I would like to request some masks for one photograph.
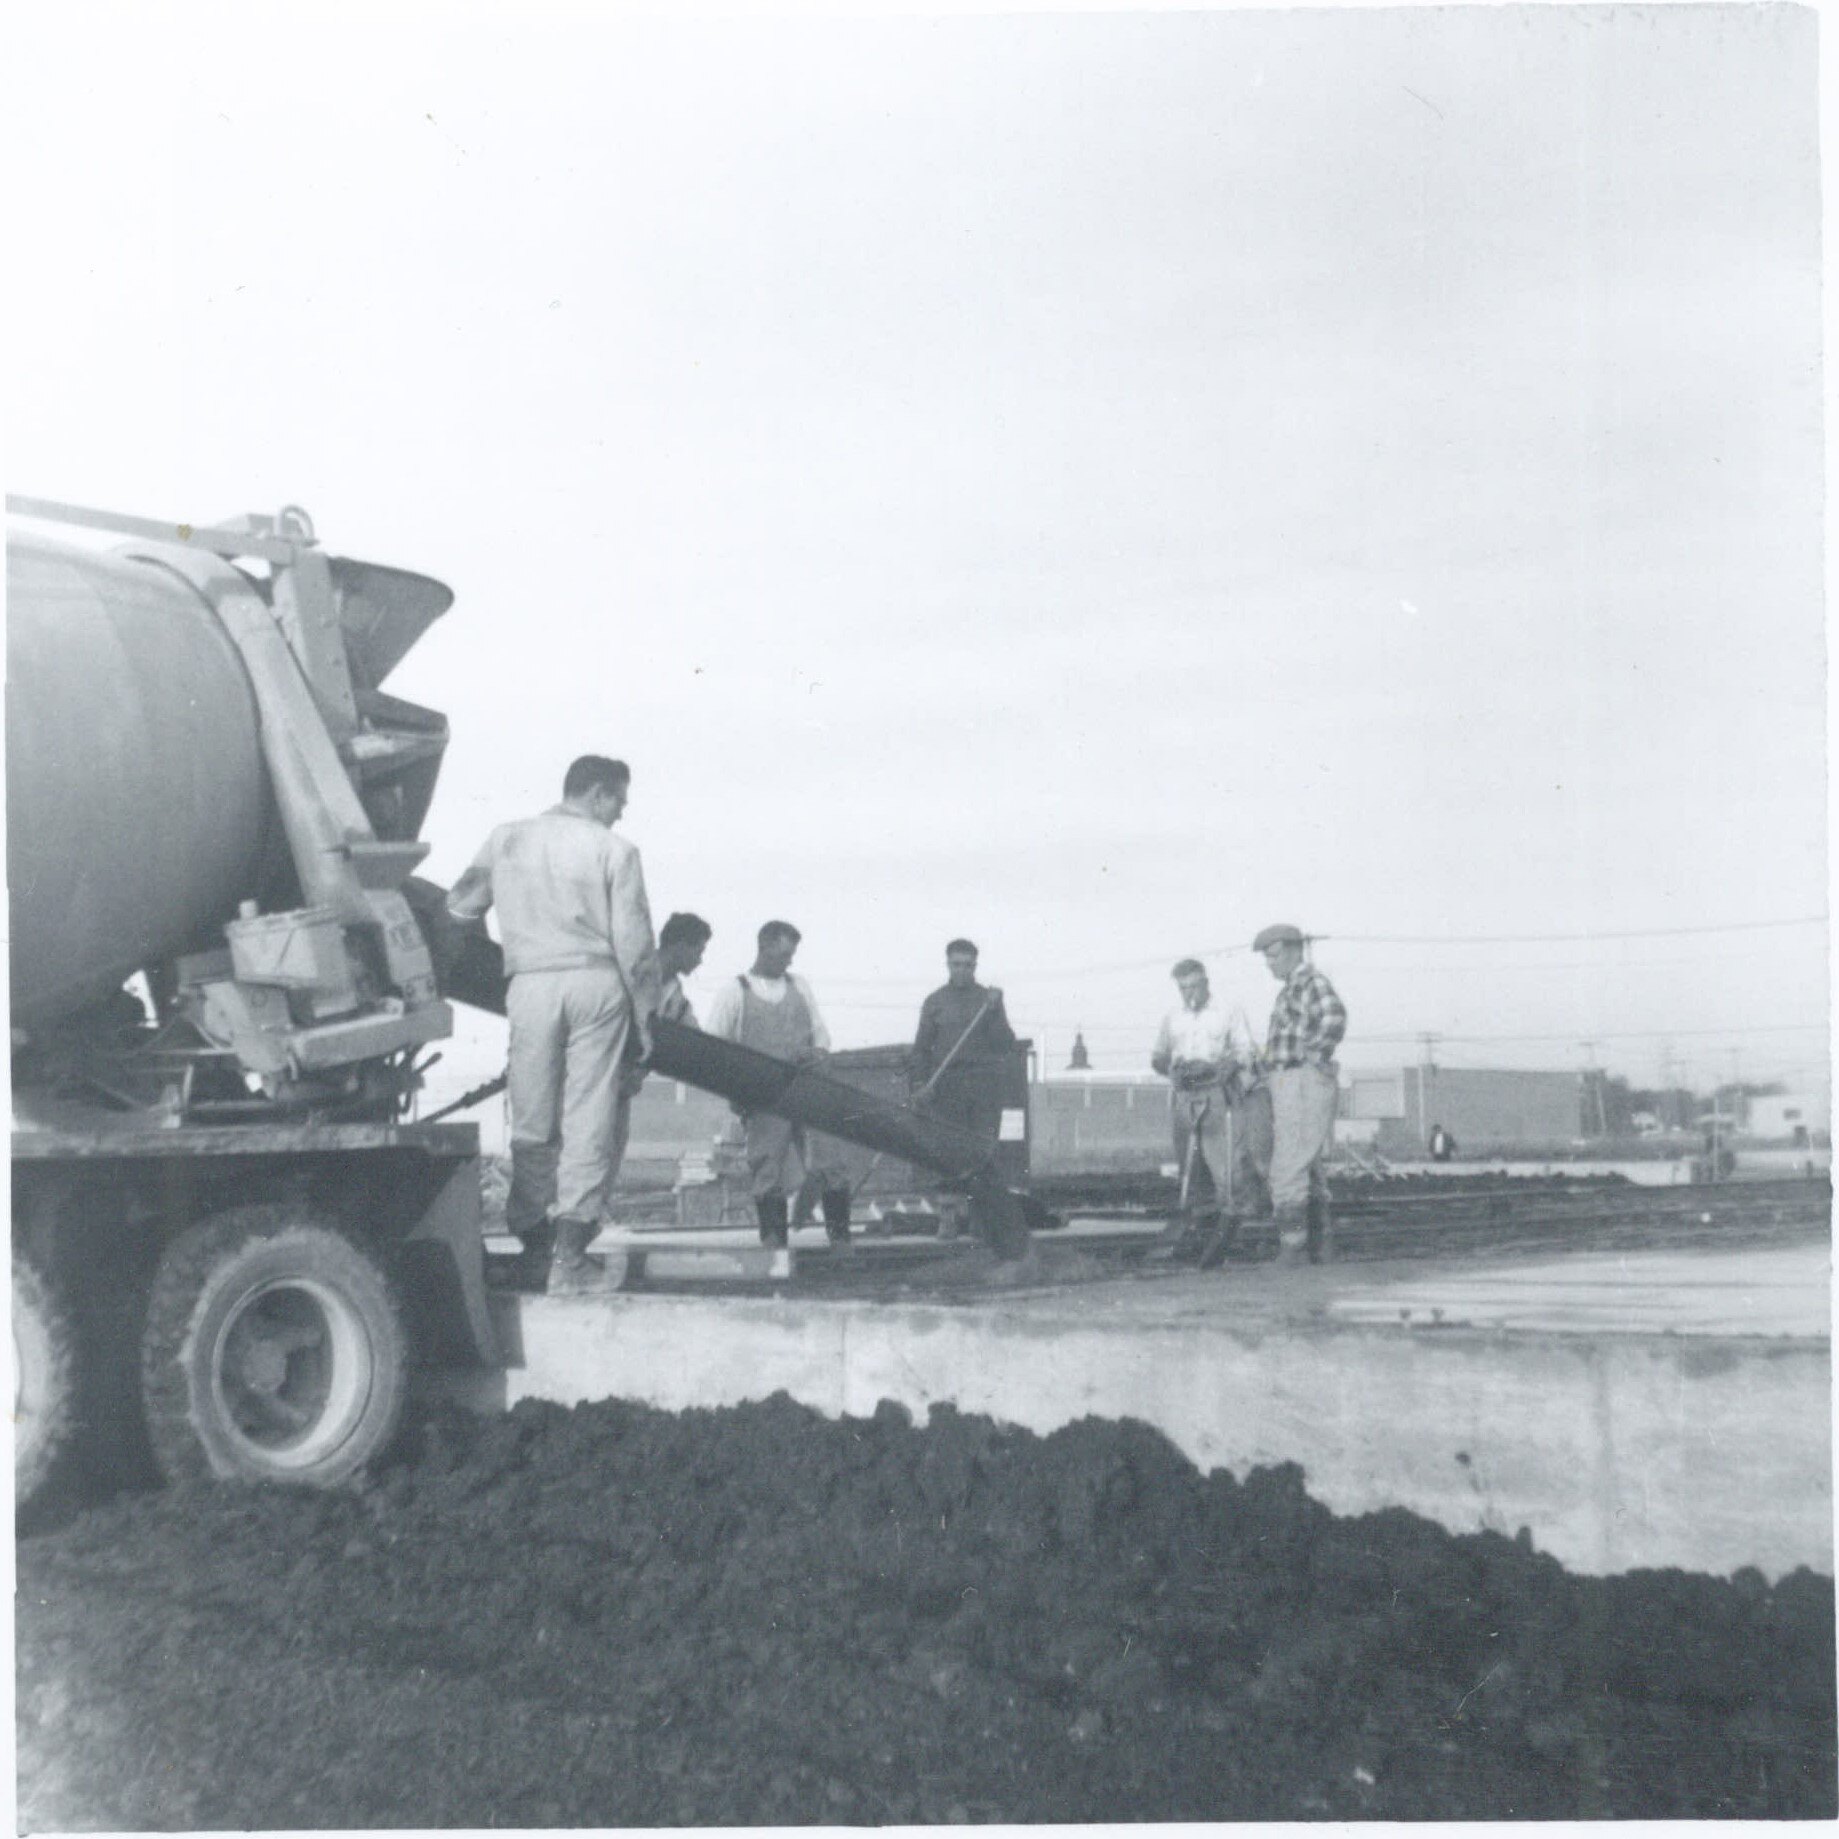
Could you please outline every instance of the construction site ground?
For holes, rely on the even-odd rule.
[[[577,1826],[1379,1818],[1821,1817],[1837,1815],[1832,1566],[1569,1569],[1512,1524],[1466,1534],[1399,1507],[1334,1513],[1296,1464],[1198,1465],[1152,1424],[1086,1417],[1045,1433],[936,1400],[923,1426],[896,1404],[822,1411],[783,1395],[669,1411],[627,1399],[480,1412],[426,1396],[394,1458],[360,1489],[321,1496],[233,1488],[117,1493],[18,1543],[18,1809],[23,1829]],[[1239,1312],[1231,1333],[1266,1359],[1309,1348],[1335,1298],[1384,1294],[1397,1347],[1588,1345],[1590,1324],[1413,1334],[1397,1311],[1493,1308],[1529,1272],[1562,1304],[1567,1269],[1677,1265],[1669,1284],[1706,1318],[1683,1334],[1636,1324],[1645,1359],[1699,1358],[1709,1383],[1744,1374],[1740,1344],[1799,1360],[1825,1307],[1826,1187],[1801,1183],[1724,1189],[1442,1195],[1344,1194],[1340,1273],[1171,1270],[1148,1262],[1153,1215],[1069,1225],[1020,1270],[927,1238],[874,1240],[849,1259],[813,1247],[772,1295],[732,1294],[729,1320],[860,1321],[860,1312],[974,1327],[1011,1306],[1046,1307],[1046,1349],[1080,1308],[1108,1317],[1165,1298],[1185,1322]],[[691,1285],[589,1302],[499,1298],[527,1332],[615,1338],[698,1320],[725,1297]],[[1728,1273],[1744,1265],[1808,1274],[1773,1285],[1775,1317],[1747,1316]]]
[[[1831,1187],[1823,1178],[1656,1189],[1616,1180],[1556,1176],[1535,1182],[1488,1174],[1464,1178],[1426,1175],[1336,1185],[1336,1262],[1357,1265],[1427,1260],[1454,1267],[1555,1255],[1644,1251],[1727,1252],[1825,1239],[1830,1225]],[[1061,1206],[1062,1227],[1036,1236],[1037,1258],[1022,1271],[1003,1271],[963,1242],[941,1243],[931,1220],[905,1225],[899,1216],[855,1227],[857,1257],[838,1258],[817,1226],[798,1233],[793,1291],[815,1295],[946,1299],[987,1290],[1162,1279],[1169,1274],[1158,1245],[1175,1198],[1172,1182],[1114,1183],[1109,1208],[1079,1205],[1095,1184],[1039,1184],[1043,1199]],[[678,1231],[669,1223],[662,1196],[631,1203],[639,1245],[745,1245],[755,1236],[745,1229]],[[1252,1269],[1269,1246],[1251,1222],[1231,1266]],[[694,1280],[655,1287],[701,1288]],[[1233,1293],[1224,1290],[1218,1300],[1230,1308]]]

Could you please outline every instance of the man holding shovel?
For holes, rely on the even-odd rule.
[[[910,1080],[916,1106],[922,1105],[935,1116],[995,1143],[1000,1133],[1004,1073],[1017,1041],[1003,1007],[1003,991],[977,983],[978,949],[969,939],[957,938],[946,945],[947,982],[924,999],[910,1063]],[[941,1202],[940,1237],[953,1238],[963,1232],[969,1205],[961,1196],[947,1195]]]
[[[1183,959],[1171,970],[1182,1002],[1164,1017],[1151,1057],[1152,1069],[1170,1079],[1174,1144],[1181,1182],[1176,1218],[1170,1224],[1176,1255],[1192,1254],[1205,1269],[1222,1262],[1235,1241],[1241,1218],[1266,1211],[1272,1137],[1269,1100],[1262,1084],[1257,1053],[1246,1017],[1214,999],[1205,965],[1194,959]]]

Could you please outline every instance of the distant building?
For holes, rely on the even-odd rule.
[[[1081,1031],[1075,1034],[1068,1071],[1086,1071],[1090,1069],[1089,1053]]]
[[[1514,1148],[1569,1144],[1585,1134],[1582,1081],[1576,1072],[1456,1068],[1414,1065],[1393,1074],[1356,1073],[1342,1092],[1342,1118],[1373,1127],[1374,1144],[1382,1155],[1407,1159],[1425,1154],[1431,1127],[1440,1122],[1465,1153],[1492,1154]]]
[[[1747,1100],[1747,1117],[1742,1130],[1747,1137],[1765,1142],[1789,1144],[1799,1147],[1829,1143],[1831,1128],[1830,1104],[1824,1097],[1803,1093],[1751,1094]]]
[[[1169,1085],[1156,1074],[1100,1074],[1086,1070],[1063,1078],[1038,1082],[1029,1089],[1032,1171],[1036,1174],[1155,1171],[1172,1155]]]
[[[678,1081],[655,1077],[648,1080],[632,1102],[630,1141],[622,1180],[625,1186],[668,1185],[681,1158],[688,1154],[706,1154],[730,1128],[734,1114],[727,1101]]]

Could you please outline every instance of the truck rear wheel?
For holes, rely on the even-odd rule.
[[[276,1481],[323,1487],[346,1482],[389,1444],[399,1423],[406,1381],[407,1339],[390,1282],[372,1257],[336,1226],[294,1206],[264,1205],[229,1210],[182,1233],[168,1248],[152,1287],[142,1348],[142,1388],[150,1443],[157,1464],[169,1480],[216,1478]]]
[[[15,1245],[12,1263],[12,1345],[14,1369],[15,1475],[16,1512],[31,1506],[48,1486],[74,1441],[77,1429],[75,1340],[70,1315],[59,1295],[37,1264]]]

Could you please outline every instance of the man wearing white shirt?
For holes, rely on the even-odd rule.
[[[509,983],[507,993],[512,1172],[505,1224],[536,1253],[554,1231],[547,1288],[559,1294],[604,1287],[608,1275],[584,1253],[601,1228],[612,1176],[618,1069],[629,1037],[648,1056],[650,1022],[660,997],[656,949],[639,851],[611,832],[629,800],[630,772],[624,762],[590,754],[572,762],[564,779],[562,802],[538,816],[498,826],[448,896],[449,914],[459,922],[478,925],[496,908]]]
[[[802,935],[788,921],[774,920],[759,929],[756,958],[750,971],[718,987],[710,1007],[704,1032],[786,1061],[808,1064],[827,1055],[831,1041],[809,984],[789,971]],[[826,1233],[834,1245],[850,1244],[850,1191],[837,1148],[830,1139],[771,1114],[758,1112],[745,1115],[747,1158],[761,1242],[783,1248],[788,1242],[791,1199],[808,1178],[820,1187]]]
[[[1186,958],[1172,968],[1182,1002],[1163,1018],[1151,1058],[1152,1069],[1170,1079],[1175,1153],[1185,1174],[1183,1201],[1191,1204],[1196,1178],[1205,1175],[1212,1187],[1215,1206],[1196,1210],[1198,1219],[1214,1221],[1215,1230],[1202,1236],[1202,1263],[1217,1264],[1233,1243],[1241,1216],[1267,1212],[1272,1118],[1254,1037],[1245,1014],[1214,999],[1205,965]]]

